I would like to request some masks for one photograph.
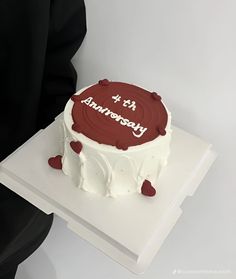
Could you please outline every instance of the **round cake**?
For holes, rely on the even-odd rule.
[[[66,175],[70,176],[74,183],[77,187],[86,191],[106,196],[114,196],[130,194],[137,192],[149,196],[155,196],[158,183],[158,178],[162,169],[166,165],[169,152],[169,148],[171,136],[171,115],[163,103],[160,95],[155,92],[150,92],[137,86],[121,82],[113,82],[106,79],[100,81],[96,84],[83,89],[74,94],[68,102],[64,111],[64,117],[62,123],[63,129],[64,147],[63,154],[50,158],[49,163],[52,167],[63,170]]]

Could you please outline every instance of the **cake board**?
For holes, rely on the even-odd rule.
[[[69,228],[129,270],[137,274],[143,273],[148,267],[167,236],[182,213],[181,205],[186,196],[192,196],[217,156],[211,145],[177,127],[173,127],[173,132],[171,146],[171,152],[168,162],[159,179],[156,196],[152,198],[137,194],[112,198],[103,197],[80,190],[73,185],[69,177],[57,170],[51,169],[47,163],[48,158],[59,153],[62,140],[59,127],[60,117],[44,130],[40,131],[1,163],[0,168],[0,182],[46,213],[54,213],[64,219],[67,223]]]

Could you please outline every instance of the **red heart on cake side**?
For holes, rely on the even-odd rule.
[[[155,188],[154,188],[149,180],[145,180],[142,185],[141,189],[141,193],[146,196],[153,196],[157,193],[156,192]]]
[[[62,157],[61,155],[57,155],[57,156],[49,158],[48,161],[48,163],[52,168],[57,169],[62,169]]]
[[[78,154],[80,154],[81,151],[83,146],[82,147],[82,143],[79,141],[72,141],[71,140],[70,145],[73,151],[77,153]]]

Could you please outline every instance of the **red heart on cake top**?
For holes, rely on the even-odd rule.
[[[79,141],[72,141],[71,140],[70,145],[74,152],[77,152],[75,153],[80,154],[81,151],[83,146],[82,147],[82,143]]]
[[[149,180],[145,180],[142,185],[141,189],[141,193],[146,196],[153,196],[157,193],[156,192],[155,188],[154,188]]]
[[[48,163],[52,168],[57,169],[62,169],[62,157],[61,155],[57,155],[57,156],[49,158],[48,161]]]
[[[119,149],[124,150],[124,151],[128,149],[128,145],[123,142],[123,143],[118,140],[116,142],[116,148]]]
[[[99,85],[105,86],[108,86],[109,84],[109,80],[107,79],[102,79],[104,80],[99,80],[98,84],[99,82]]]
[[[72,95],[71,98],[72,101],[75,102],[80,100],[80,96],[78,95]]]
[[[79,124],[75,123],[72,125],[72,130],[73,130],[79,133],[81,132],[81,128]]]
[[[152,91],[151,96],[152,98],[157,101],[161,101],[161,96],[159,95],[157,94],[159,93],[153,92]]]
[[[164,136],[166,134],[166,130],[164,128],[160,127],[158,129],[160,135]]]

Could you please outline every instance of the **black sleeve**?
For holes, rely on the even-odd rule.
[[[71,59],[79,48],[83,40],[86,30],[85,6],[83,1],[71,0],[69,2],[62,0],[57,1],[52,1],[50,13],[50,25],[48,42],[42,87],[42,93],[40,102],[39,125],[41,126],[45,126],[52,122],[56,115],[63,111],[65,105],[71,95],[75,93],[77,76],[74,68],[71,62]]]
[[[39,129],[50,123],[58,113],[62,111],[67,100],[75,91],[76,81],[76,73],[71,63],[71,59],[81,44],[86,32],[85,6],[83,0],[26,0],[22,1],[16,0],[0,0],[0,7],[0,161],[16,149]],[[52,222],[52,215],[48,216],[0,184],[0,278],[6,278],[10,274],[14,275],[17,265],[32,253],[41,243],[47,234]]]
[[[22,1],[14,0],[0,0],[0,82],[0,122],[1,126],[0,135],[0,161],[30,137],[40,128],[50,123],[57,114],[62,111],[66,102],[70,95],[74,93],[76,82],[76,73],[71,63],[71,59],[78,49],[82,42],[86,32],[86,25],[85,8],[83,0],[50,0],[26,0]]]

